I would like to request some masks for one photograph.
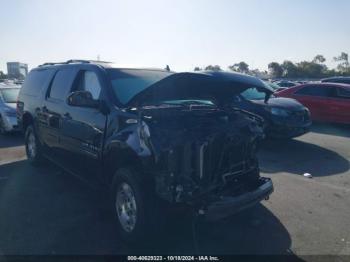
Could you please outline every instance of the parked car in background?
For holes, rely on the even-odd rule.
[[[33,164],[39,164],[44,156],[93,186],[99,186],[111,196],[110,205],[114,212],[120,237],[130,242],[152,237],[161,226],[166,217],[165,207],[185,206],[211,219],[219,219],[233,214],[260,202],[273,192],[272,180],[260,176],[256,150],[263,133],[259,117],[243,110],[232,108],[232,97],[248,88],[254,87],[263,91],[267,87],[257,78],[233,73],[221,72],[175,73],[165,70],[126,68],[117,68],[109,63],[75,60],[57,64],[47,64],[32,70],[27,77],[18,97],[17,110],[21,125],[25,133],[25,144],[28,160]]]
[[[316,83],[312,84],[306,84],[293,87],[274,94],[279,97],[293,98],[297,100],[305,106],[309,108],[312,120],[329,122],[350,124],[350,85],[333,83]]]
[[[277,90],[275,91],[280,91],[286,89],[297,85],[297,83],[291,81],[283,80],[282,81],[278,81],[274,83],[277,84],[280,88]]]
[[[252,88],[246,90],[240,94],[235,98],[234,104],[240,108],[254,113],[262,117],[265,121],[265,132],[269,137],[290,138],[302,135],[308,132],[312,123],[310,117],[308,109],[297,101],[289,98],[277,98],[272,93],[264,92],[258,90],[252,87]]]
[[[3,134],[13,131],[17,131],[18,129],[17,119],[16,114],[16,103],[18,95],[20,88],[20,86],[14,85],[0,84],[0,133]]]
[[[276,92],[276,91],[281,89],[282,88],[275,83],[276,82],[264,81],[265,84],[275,92]]]
[[[350,77],[329,77],[331,78],[326,78],[321,80],[321,82],[326,83],[337,83],[350,84]]]

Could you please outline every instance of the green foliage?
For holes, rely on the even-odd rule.
[[[341,74],[345,75],[349,75],[350,73],[349,57],[347,53],[343,52],[337,57],[334,57],[334,61],[340,62],[338,63],[337,69]]]
[[[228,68],[233,71],[247,74],[248,72],[249,74],[249,65],[246,63],[242,61],[242,62],[237,63],[230,66]]]
[[[322,55],[316,55],[312,62],[321,64],[325,62],[326,60],[324,56]]]
[[[205,70],[216,71],[222,71],[221,67],[218,65],[213,65],[215,66],[211,65],[207,65],[209,66],[205,67]]]
[[[334,76],[350,76],[350,70],[349,55],[343,51],[339,56],[333,58],[334,61],[338,62],[336,69],[330,69],[325,65],[326,59],[323,55],[319,54],[314,57],[312,61],[303,61],[295,63],[291,61],[287,60],[280,64],[277,62],[272,62],[268,64],[268,69],[270,77],[277,78],[312,78],[316,79]],[[232,71],[253,75],[259,77],[263,77],[268,72],[262,72],[257,69],[251,70],[250,71],[249,66],[246,62],[242,61],[232,65],[227,68]],[[221,71],[220,65],[209,65],[203,70]],[[200,71],[203,69],[199,67],[195,67],[193,71]]]
[[[7,79],[7,75],[5,74],[1,71],[0,72],[0,79]]]
[[[292,62],[288,60],[287,60],[283,62],[281,66],[283,70],[283,76],[294,77],[299,77],[300,73],[299,71],[300,71],[297,65],[296,65]]]
[[[275,62],[271,62],[268,66],[269,73],[270,73],[272,77],[277,78],[281,78],[283,74],[283,69],[281,65],[279,63]]]

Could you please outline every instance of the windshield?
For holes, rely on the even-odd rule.
[[[2,96],[5,103],[16,103],[18,95],[20,89],[18,88],[9,88],[7,89],[1,89],[0,91]]]
[[[124,105],[128,103],[132,98],[151,85],[172,74],[173,73],[163,71],[151,70],[127,69],[120,70],[114,69],[108,69],[108,73],[112,86],[114,92],[120,102]]]
[[[241,96],[248,100],[264,100],[265,98],[265,93],[263,92],[258,91],[256,88],[250,88],[241,93]]]

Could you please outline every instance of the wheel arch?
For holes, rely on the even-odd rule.
[[[25,112],[22,117],[22,129],[24,133],[25,133],[28,126],[34,122],[33,119],[32,115],[28,112]]]
[[[137,178],[141,179],[145,178],[144,169],[145,161],[148,162],[141,157],[134,151],[130,147],[122,148],[112,143],[107,151],[104,156],[104,171],[105,175],[104,178],[107,184],[107,185],[111,185],[115,174],[118,169],[125,168],[132,169],[136,171],[139,171],[140,177]]]

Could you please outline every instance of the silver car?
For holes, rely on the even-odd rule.
[[[16,103],[20,87],[21,86],[15,85],[0,84],[0,134],[5,134],[5,133],[18,130],[18,126],[16,114]]]

